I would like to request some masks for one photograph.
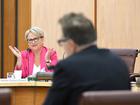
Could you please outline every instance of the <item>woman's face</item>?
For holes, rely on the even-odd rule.
[[[27,38],[28,45],[31,50],[36,51],[40,49],[43,45],[43,42],[44,38],[40,36],[40,37],[37,36],[32,33],[29,33],[28,37]]]

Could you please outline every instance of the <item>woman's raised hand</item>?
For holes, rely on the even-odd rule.
[[[9,48],[17,58],[21,57],[21,52],[15,47],[9,46]]]
[[[9,48],[12,52],[17,58],[17,66],[21,66],[22,62],[21,52],[15,47],[9,46]]]
[[[50,49],[49,47],[48,50],[45,56],[45,60],[47,61],[48,60],[52,60],[50,59],[52,52],[53,54],[54,50],[53,48]]]

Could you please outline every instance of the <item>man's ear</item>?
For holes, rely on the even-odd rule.
[[[72,40],[70,38],[69,42],[70,48],[74,51],[72,52],[76,52],[77,48],[77,44]]]

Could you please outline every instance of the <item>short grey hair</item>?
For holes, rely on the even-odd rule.
[[[25,33],[25,37],[26,41],[29,34],[30,33],[34,34],[34,35],[39,37],[42,36],[44,37],[44,33],[42,29],[38,27],[32,27],[26,31]]]
[[[97,39],[97,35],[95,27],[93,25],[91,20],[90,20],[82,14],[80,13],[68,13],[70,14],[65,14],[61,19],[60,17],[59,22],[62,28],[63,36],[64,38],[71,39],[78,45],[80,46],[82,45],[89,44],[95,42],[96,42]]]

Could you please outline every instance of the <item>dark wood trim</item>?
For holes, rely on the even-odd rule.
[[[3,39],[4,35],[3,37],[4,33],[4,30],[3,32],[4,28],[4,0],[1,0],[1,49],[0,47],[1,51],[1,65],[0,69],[1,73],[0,72],[0,77],[3,77],[4,72],[4,68],[3,70],[4,67],[3,68],[4,65],[4,52],[3,43]]]
[[[97,0],[94,0],[95,4],[94,2],[94,21],[96,30],[97,32]]]
[[[15,0],[15,45],[18,49],[18,0]],[[14,64],[15,66],[16,62],[17,59],[15,55]]]
[[[18,0],[16,0],[15,3],[15,8],[16,6],[15,11],[15,40],[16,40],[15,44],[18,49],[18,40],[17,42],[18,38]]]

